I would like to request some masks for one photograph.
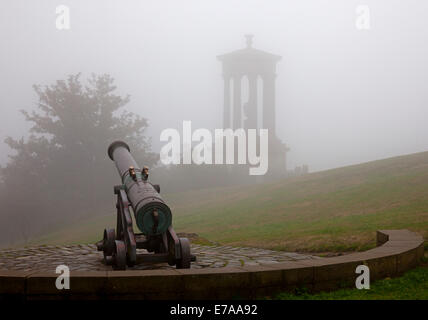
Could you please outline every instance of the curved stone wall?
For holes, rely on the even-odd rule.
[[[371,281],[378,279],[397,276],[417,265],[424,254],[423,237],[407,230],[379,230],[377,234],[377,247],[371,250],[332,258],[289,261],[273,264],[251,266],[178,270],[174,269],[164,270],[97,271],[71,271],[70,290],[57,290],[55,284],[58,275],[52,272],[16,271],[0,271],[0,297],[4,299],[13,298],[33,300],[34,299],[251,299],[303,287],[311,291],[330,290],[354,285],[357,275],[355,271],[357,266],[363,264],[369,267]]]

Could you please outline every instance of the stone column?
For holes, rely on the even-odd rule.
[[[230,77],[228,74],[224,74],[226,75],[223,75],[224,79],[224,101],[223,120],[223,128],[230,128],[233,126],[230,122],[231,117],[230,116]]]
[[[241,122],[242,117],[241,114],[241,75],[235,75],[233,79],[234,83],[233,88],[234,86],[234,91],[233,98],[234,102],[233,103],[233,129],[237,129],[242,127]]]
[[[249,83],[249,96],[246,113],[247,118],[246,122],[245,129],[257,129],[257,74],[250,74],[248,75]]]
[[[263,77],[263,128],[269,129],[269,138],[273,138],[276,137],[275,116],[275,74],[264,74]]]

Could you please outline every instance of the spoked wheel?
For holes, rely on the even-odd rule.
[[[180,242],[181,258],[177,260],[176,264],[176,268],[179,269],[185,269],[190,268],[191,260],[190,243],[188,239],[186,238],[180,238],[179,240]]]
[[[104,262],[107,264],[111,264],[111,256],[113,255],[115,248],[115,229],[106,229],[104,230],[103,241],[103,248]]]
[[[126,247],[124,242],[116,239],[115,244],[115,250],[114,250],[112,258],[113,262],[113,266],[114,270],[126,270],[127,255],[126,254]]]

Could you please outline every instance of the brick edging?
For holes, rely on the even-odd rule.
[[[97,271],[87,272],[71,271],[70,290],[57,290],[54,284],[58,275],[52,272],[0,271],[0,298],[37,299],[234,299],[250,299],[303,287],[310,291],[330,290],[354,285],[357,275],[355,271],[357,266],[363,264],[369,267],[371,280],[397,276],[417,265],[424,254],[423,237],[407,230],[378,230],[377,235],[377,247],[367,251],[331,258],[286,262],[268,265],[216,268],[169,270]]]

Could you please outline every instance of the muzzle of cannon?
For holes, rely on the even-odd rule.
[[[154,185],[148,182],[148,167],[141,169],[131,155],[129,146],[124,141],[115,141],[108,147],[108,156],[114,161],[122,183],[114,187],[114,192],[117,197],[116,207],[117,211],[117,229],[104,229],[103,240],[97,243],[98,250],[103,251],[105,264],[112,264],[114,269],[123,270],[136,264],[154,262],[166,262],[170,265],[174,265],[178,268],[190,268],[191,261],[195,261],[196,257],[191,254],[188,238],[178,238],[172,227],[172,212],[160,195],[160,185]],[[133,211],[136,224],[141,233],[134,233],[131,211]],[[152,254],[143,253],[137,254],[137,249],[145,249]]]

